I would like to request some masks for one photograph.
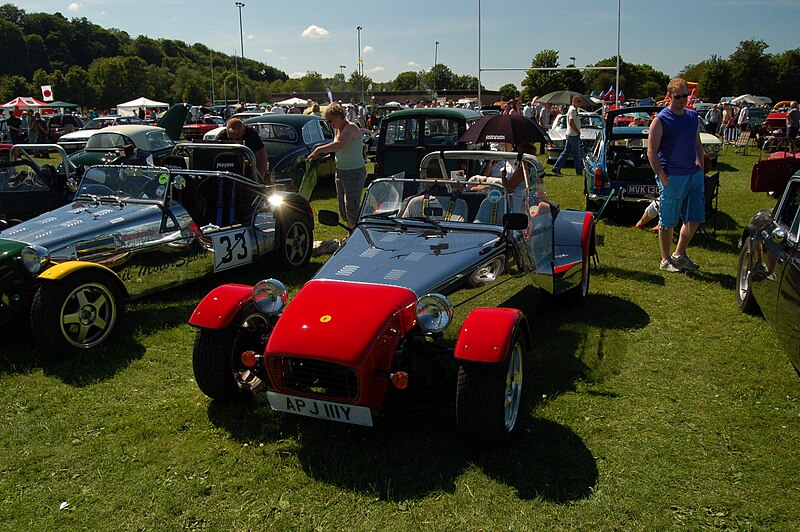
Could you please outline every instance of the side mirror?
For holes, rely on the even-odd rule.
[[[506,213],[503,217],[503,225],[505,229],[512,230],[522,230],[528,228],[528,219],[526,215],[521,213]]]
[[[785,242],[788,236],[786,231],[780,227],[777,227],[771,232],[770,237],[773,243],[777,245],[783,245]]]
[[[339,216],[336,212],[328,210],[320,210],[318,214],[318,219],[320,224],[327,226],[335,227],[339,225]]]
[[[66,181],[65,185],[68,191],[74,193],[77,191],[78,187],[78,182],[74,179],[70,177]]]
[[[176,176],[173,180],[173,186],[176,190],[180,190],[184,188],[186,185],[186,181],[185,177],[181,176]]]

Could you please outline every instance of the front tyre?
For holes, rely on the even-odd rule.
[[[236,325],[223,330],[201,329],[196,332],[193,353],[193,372],[198,386],[203,393],[212,399],[227,403],[238,403],[250,400],[254,394],[267,385],[263,366],[256,368],[247,367],[242,361],[242,354],[249,350],[263,355],[270,327],[263,315],[251,314],[241,326]]]
[[[523,360],[527,349],[524,334],[517,328],[506,361],[494,364],[477,363],[464,361],[459,368],[456,401],[456,414],[459,431],[466,437],[488,447],[500,446],[508,443],[518,431],[521,422],[520,417],[524,411],[523,376]]]
[[[308,217],[302,213],[295,211],[296,207],[290,204],[284,206],[283,211],[278,216],[279,233],[276,238],[276,246],[269,256],[270,261],[279,268],[286,270],[299,268],[307,265],[310,259],[313,245],[313,233],[311,224]]]
[[[31,310],[31,319],[32,327],[43,344],[61,351],[85,350],[99,345],[109,337],[124,311],[121,294],[114,280],[106,273],[95,271],[79,271],[60,281],[47,281],[40,286],[33,299]]]
[[[741,248],[738,264],[735,293],[737,306],[744,312],[750,314],[754,314],[758,312],[759,308],[752,292],[752,272],[751,237],[748,236],[744,241]]]

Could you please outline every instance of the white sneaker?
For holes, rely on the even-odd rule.
[[[660,269],[667,272],[674,273],[679,273],[684,270],[678,266],[668,259],[666,259],[661,261],[660,265]]]
[[[687,254],[679,255],[671,254],[671,261],[677,266],[682,269],[687,270],[697,270],[701,267],[690,259]]]

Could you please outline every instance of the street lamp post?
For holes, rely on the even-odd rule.
[[[242,19],[241,10],[246,4],[242,2],[235,2],[235,6],[236,5],[239,11],[240,40],[240,48],[242,57],[244,60],[243,42]],[[243,89],[244,101],[246,104],[246,87],[243,82]],[[237,85],[238,83],[238,67],[237,69]],[[237,99],[238,97],[238,90],[237,92]]]
[[[357,27],[358,43],[358,66],[357,71],[359,75],[360,98],[363,102],[363,64],[361,54],[361,44],[360,33],[363,28],[360,26]]]
[[[434,63],[432,72],[433,76],[433,96],[436,97],[436,67],[438,60],[438,49],[439,41],[435,41],[435,50]]]
[[[344,65],[339,65],[340,71],[340,75],[342,76],[343,84],[342,91],[346,86],[346,79],[344,76],[343,69],[347,67]]]
[[[571,60],[571,65],[569,66],[575,67],[576,65],[576,57],[571,56],[569,59]]]

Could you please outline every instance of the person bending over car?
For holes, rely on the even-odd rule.
[[[263,142],[255,129],[244,124],[240,118],[231,118],[227,122],[225,130],[220,133],[218,140],[223,141],[229,140],[235,142],[242,143],[253,151],[257,160],[257,167],[256,171],[257,175],[254,175],[254,179],[258,181],[265,182],[267,178],[267,162],[268,158],[265,146]]]

